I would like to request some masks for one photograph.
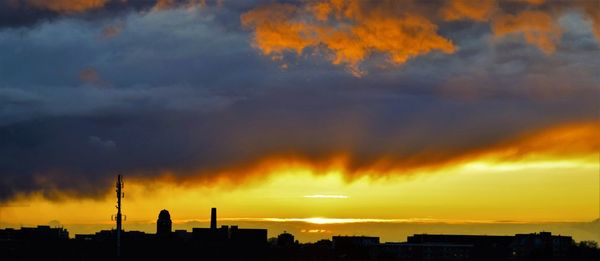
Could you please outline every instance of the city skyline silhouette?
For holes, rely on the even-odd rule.
[[[155,234],[138,231],[129,231],[118,229],[99,231],[93,234],[78,234],[70,238],[68,231],[61,227],[39,226],[34,228],[0,229],[0,246],[2,257],[11,260],[32,259],[37,258],[69,260],[100,260],[106,258],[190,258],[201,248],[202,258],[224,260],[396,260],[589,260],[600,257],[600,249],[595,241],[576,242],[569,236],[554,235],[550,232],[519,234],[511,236],[486,235],[428,234],[417,234],[410,236],[404,242],[381,242],[378,236],[339,235],[309,243],[299,243],[292,234],[284,231],[276,237],[268,238],[267,229],[247,228],[240,228],[236,225],[218,225],[217,208],[211,208],[210,226],[206,228],[193,228],[191,232],[184,230],[173,230],[171,216],[168,210],[164,209],[158,213]],[[119,174],[117,184],[117,201],[121,201],[121,186],[122,178]],[[121,219],[116,219],[116,227],[121,228]]]

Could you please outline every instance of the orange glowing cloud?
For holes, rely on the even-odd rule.
[[[302,52],[304,48],[317,43],[310,34],[314,29],[305,23],[292,21],[291,18],[297,10],[294,6],[286,4],[276,4],[256,9],[247,13],[242,16],[242,24],[247,27],[255,26],[255,45],[266,55],[280,55],[284,51],[290,49],[298,53]]]
[[[590,20],[594,34],[597,40],[600,41],[600,2],[598,1],[582,1],[581,4],[582,4],[582,8],[588,19]]]
[[[490,149],[486,154],[492,154],[501,159],[508,160],[518,160],[527,157],[564,157],[562,158],[576,157],[580,155],[591,155],[600,153],[600,122],[589,122],[585,123],[571,124],[553,127],[539,132],[528,135],[516,140],[514,140]]]
[[[555,53],[562,36],[562,29],[557,20],[566,12],[573,9],[583,12],[591,21],[596,38],[600,39],[600,7],[597,1],[576,1],[563,4],[552,4],[542,0],[512,0],[508,1],[488,0],[475,1],[463,0],[444,1],[436,4],[428,4],[417,1],[370,1],[348,0],[322,0],[303,2],[299,4],[273,4],[261,6],[241,15],[242,26],[253,30],[253,45],[265,55],[279,61],[287,51],[302,55],[308,48],[315,54],[322,54],[335,65],[343,65],[356,76],[360,76],[365,72],[359,68],[362,62],[377,54],[385,54],[388,62],[396,65],[405,63],[411,59],[436,51],[451,54],[455,52],[457,48],[452,40],[438,33],[439,23],[461,20],[490,23],[493,35],[498,38],[516,35],[522,36],[526,43],[537,47],[547,55]],[[516,6],[524,11],[512,10]]]
[[[578,123],[555,126],[503,141],[499,141],[495,144],[487,145],[461,150],[448,150],[442,149],[431,151],[426,151],[412,155],[400,157],[392,155],[382,155],[374,161],[362,163],[361,165],[353,165],[352,158],[342,158],[341,171],[350,180],[364,176],[376,177],[394,175],[408,175],[439,170],[476,162],[487,162],[491,164],[504,163],[510,164],[524,162],[534,163],[541,162],[548,162],[564,160],[568,161],[575,160],[589,161],[590,157],[598,154],[600,150],[600,122]]]
[[[555,18],[554,18],[547,13],[540,11],[524,11],[516,15],[504,14],[495,17],[492,26],[495,36],[500,37],[512,34],[521,34],[527,43],[534,45],[541,49],[545,54],[553,54],[556,50],[556,46],[558,43],[562,34],[562,31]]]
[[[359,67],[360,63],[374,53],[382,53],[388,57],[388,61],[394,64],[402,64],[413,58],[435,51],[440,51],[446,53],[453,53],[456,49],[452,42],[437,33],[437,26],[425,17],[414,13],[389,11],[384,6],[374,7],[367,5],[360,1],[346,1],[333,0],[307,4],[309,6],[297,6],[289,4],[274,4],[260,7],[243,14],[241,18],[243,26],[254,29],[254,46],[264,54],[277,59],[283,56],[284,51],[292,51],[301,55],[305,49],[310,48],[317,50],[323,49],[331,55],[330,59],[333,64],[343,64],[357,77],[364,73]]]
[[[366,178],[371,180],[418,175],[429,173],[450,173],[454,170],[467,167],[484,168],[490,170],[497,168],[510,168],[517,169],[529,166],[548,168],[563,164],[576,168],[589,168],[597,165],[598,153],[600,149],[600,121],[561,124],[522,134],[463,148],[445,148],[437,145],[431,148],[424,146],[417,151],[402,155],[394,151],[382,150],[362,159],[355,151],[341,149],[335,152],[310,157],[307,153],[288,153],[282,152],[263,155],[247,161],[234,163],[220,168],[198,168],[185,170],[159,169],[148,172],[129,172],[123,173],[132,182],[144,184],[144,188],[151,190],[158,184],[171,184],[187,188],[199,187],[228,189],[258,185],[277,176],[286,176],[305,175],[312,176],[337,175],[343,180],[350,183]],[[106,195],[99,191],[95,194],[90,194],[88,189],[98,184],[83,184],[76,189],[59,189],[52,185],[60,178],[60,173],[57,175],[41,175],[34,178],[35,182],[48,189],[16,194],[16,198],[34,195],[42,195],[51,200],[63,200],[84,195],[79,189],[86,189],[85,194],[89,197],[100,197]],[[350,199],[351,197],[341,191],[315,191],[297,195],[305,199]],[[111,191],[107,186],[106,193]]]
[[[106,6],[111,0],[25,0],[25,3],[31,7],[39,9],[45,9],[56,12],[65,13],[79,13],[101,8]],[[147,4],[151,7],[153,4],[153,10],[159,11],[174,8],[185,4],[185,6],[189,8],[206,6],[206,0],[190,0],[186,1],[168,0],[149,0]],[[127,0],[112,0],[117,1],[124,5],[127,4]],[[216,4],[220,6],[222,1],[217,1]]]
[[[536,5],[540,5],[546,2],[546,0],[516,0],[519,1],[524,2],[529,4]]]
[[[441,16],[447,21],[462,20],[467,20],[484,21],[488,20],[496,8],[497,6],[495,0],[482,0],[478,1],[462,0],[456,0],[452,1],[447,1],[444,6],[440,11]]]
[[[327,21],[330,13],[332,12],[334,7],[331,3],[327,2],[318,2],[308,6],[310,12],[312,12],[315,18],[320,21]]]
[[[154,5],[154,10],[163,10],[172,8],[176,3],[176,1],[174,0],[157,0],[155,6]]]
[[[107,2],[107,0],[27,0],[27,2],[30,6],[42,9],[47,9],[52,11],[61,12],[71,13],[82,12],[103,7]]]
[[[204,172],[188,175],[184,178],[174,173],[165,173],[158,179],[164,182],[171,182],[183,185],[201,184],[208,185],[232,185],[251,184],[269,175],[281,175],[293,173],[311,174],[316,175],[335,173],[339,174],[349,181],[364,177],[376,178],[394,176],[404,176],[432,172],[457,167],[476,162],[485,162],[490,165],[499,164],[532,164],[562,161],[575,162],[572,164],[589,164],[589,159],[595,156],[595,161],[600,150],[600,122],[583,122],[553,126],[498,142],[473,148],[454,151],[441,149],[433,151],[426,151],[412,155],[400,156],[382,153],[372,160],[366,161],[353,157],[351,152],[342,152],[318,158],[308,158],[298,154],[283,154],[267,156],[253,163],[233,167],[208,173]],[[346,198],[342,195],[312,195],[304,197],[313,197]]]

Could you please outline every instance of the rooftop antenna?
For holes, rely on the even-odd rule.
[[[116,222],[116,243],[117,257],[120,257],[121,251],[121,244],[120,246],[122,227],[122,221],[121,204],[121,200],[124,195],[124,193],[122,193],[123,185],[122,175],[117,175],[116,190],[117,202],[116,209],[117,207]]]

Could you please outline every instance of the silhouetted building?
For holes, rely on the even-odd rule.
[[[291,234],[284,231],[285,232],[277,236],[277,245],[281,247],[289,247],[293,245],[294,243],[294,236]]]
[[[165,238],[170,236],[171,235],[172,227],[172,223],[169,212],[165,209],[164,209],[160,211],[157,222],[157,228],[156,233],[159,238]]]
[[[69,235],[67,230],[62,228],[52,228],[49,226],[39,226],[35,227],[23,227],[19,229],[14,229],[10,228],[4,229],[0,229],[0,260],[41,260],[49,255],[58,257],[54,259],[64,259],[64,250],[68,248],[69,240]]]
[[[75,237],[76,240],[106,242],[114,241],[116,238],[116,232],[118,232],[115,229],[111,230],[103,230],[99,231],[94,234],[76,234]],[[124,239],[136,241],[141,240],[150,240],[154,238],[154,235],[150,234],[140,231],[122,231],[121,235]]]
[[[175,230],[168,239],[158,239],[156,235],[137,231],[122,231],[122,258],[137,260],[183,260],[195,255],[204,260],[404,260],[499,260],[508,261],[531,260],[600,260],[600,251],[595,244],[575,244],[570,236],[557,236],[547,232],[506,236],[468,235],[439,235],[417,234],[408,237],[406,242],[381,244],[378,237],[354,236],[335,236],[330,240],[322,240],[315,243],[297,244],[290,233],[284,232],[277,237],[278,245],[267,245],[267,229],[241,229],[236,226],[224,226],[216,229],[206,228],[194,228],[192,233],[182,230]],[[68,232],[61,228],[51,228],[47,226],[39,226],[34,228],[8,229],[0,229],[0,260],[107,260],[116,258],[115,243],[117,235],[116,230],[104,230],[90,235],[76,235],[74,240],[68,239]],[[159,219],[167,219],[165,213]],[[198,240],[197,236],[203,236],[204,240]]]
[[[200,243],[207,243],[212,242],[212,238],[213,240],[215,233],[216,235],[216,230],[213,230],[209,228],[192,228],[192,239]]]
[[[212,230],[216,230],[217,228],[217,217],[216,208],[211,208],[211,212],[210,229]]]
[[[397,245],[398,255],[404,259],[417,260],[478,260],[482,258],[489,260],[507,260],[510,256],[510,245],[513,239],[512,236],[465,235],[440,235],[416,234],[407,238],[407,242],[404,244]]]
[[[231,226],[229,232],[229,240],[234,244],[239,246],[250,247],[262,247],[266,245],[267,241],[267,229],[241,229],[236,226]]]
[[[559,259],[568,257],[570,251],[575,244],[572,237],[567,236],[553,235],[549,232],[539,232],[541,233],[523,234],[516,234],[511,245],[512,253],[512,258],[513,260],[552,259]]]
[[[415,244],[406,242],[400,243],[392,243],[388,242],[381,245],[379,248],[380,255],[386,257],[391,260],[479,260],[477,259],[472,259],[474,246],[471,244],[436,243],[419,243]],[[495,260],[495,258],[499,258],[502,260],[507,260],[496,256],[486,259],[489,260]]]
[[[361,236],[332,236],[332,244],[333,250],[335,254],[338,258],[347,258],[351,260],[371,260],[376,253],[376,248],[379,244],[379,237]]]
[[[23,227],[19,229],[14,229],[10,228],[4,229],[0,229],[0,240],[7,241],[15,240],[20,241],[52,241],[69,240],[69,234],[67,230],[63,228],[52,228],[48,226],[41,225],[36,227]]]
[[[223,225],[219,228],[216,228],[217,221],[216,208],[211,208],[211,228],[192,228],[192,239],[201,244],[216,246],[222,246],[227,245],[231,246],[256,247],[261,247],[266,246],[267,240],[267,229],[241,229],[237,226],[231,226]]]
[[[561,236],[553,236],[549,233],[544,232],[537,234],[518,234],[514,236],[463,235],[440,235],[418,234],[408,237],[407,242],[401,243],[385,243],[380,246],[381,252],[389,258],[400,260],[563,260],[563,258],[568,256],[574,245],[571,237]]]
[[[313,243],[298,244],[293,235],[285,231],[277,237],[277,244],[267,244],[267,229],[242,229],[235,225],[217,227],[216,208],[211,208],[210,228],[194,228],[191,233],[183,229],[172,232],[172,222],[168,210],[162,210],[158,215],[156,235],[138,231],[120,231],[122,245],[120,255],[121,259],[144,260],[184,260],[193,255],[203,260],[385,260],[489,260],[493,261],[548,260],[600,260],[600,250],[595,242],[581,242],[576,245],[571,237],[556,235],[546,232],[508,236],[466,235],[443,235],[417,234],[407,237],[406,242],[381,244],[379,237],[361,236],[333,236],[331,240],[323,240]],[[0,261],[23,260],[106,260],[115,259],[118,255],[115,244],[119,234],[116,229],[99,231],[94,234],[78,234],[71,240],[66,229],[44,226],[29,228],[25,227],[18,229],[0,229]]]
[[[174,236],[174,238],[185,241],[192,239],[192,233],[188,232],[185,230],[175,230],[172,235]]]
[[[250,246],[264,246],[267,242],[267,229],[241,229],[236,226],[228,226],[224,225],[215,230],[207,228],[193,228],[192,233],[192,238],[197,241],[203,244],[214,245],[227,245]]]
[[[379,244],[379,237],[361,236],[333,236],[332,239],[333,247],[337,249],[349,248],[364,247],[374,246]]]

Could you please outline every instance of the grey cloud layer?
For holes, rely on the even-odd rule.
[[[130,11],[137,11],[148,10],[156,4],[156,1],[149,0],[135,1],[108,1],[102,7],[90,9],[83,12],[67,12],[59,10],[54,10],[37,6],[32,6],[28,1],[14,0],[2,0],[0,3],[0,28],[18,28],[34,26],[46,22],[53,22],[62,18],[71,17],[86,20],[91,20],[116,16],[124,14]],[[51,0],[47,2],[53,2]],[[61,1],[66,3],[67,1]]]

